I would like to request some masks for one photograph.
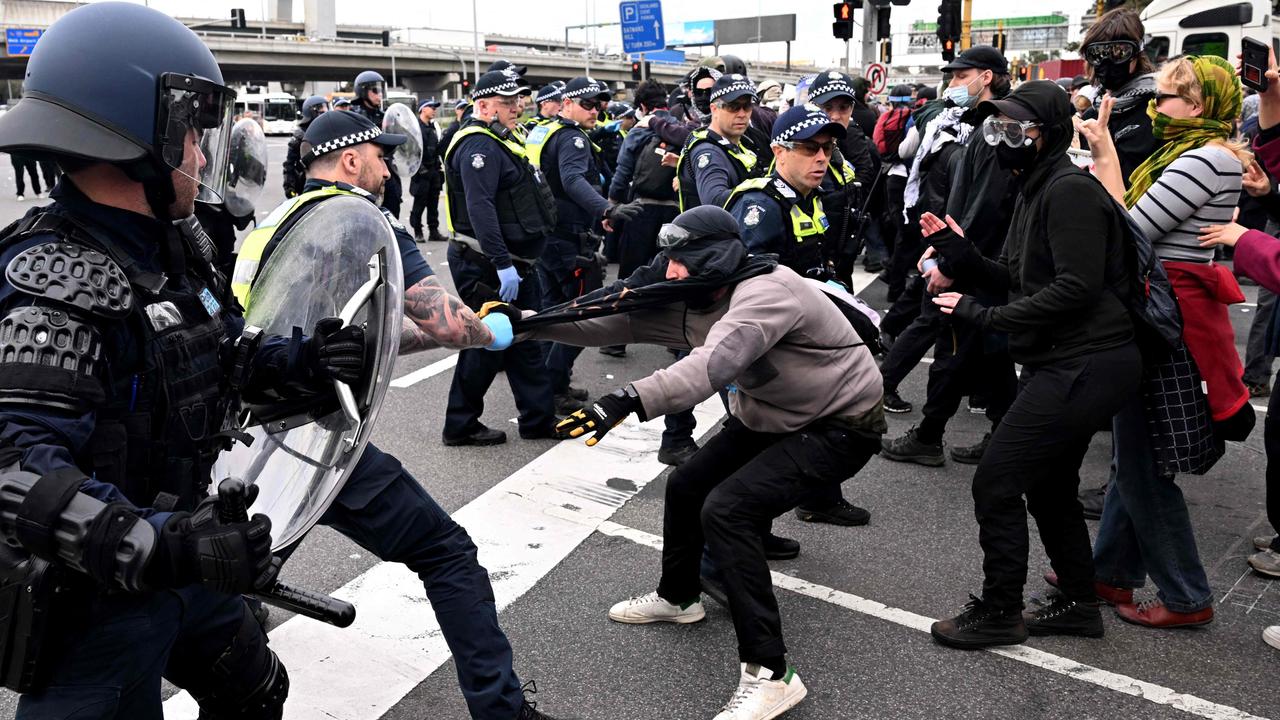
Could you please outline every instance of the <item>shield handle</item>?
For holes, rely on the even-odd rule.
[[[384,281],[382,264],[378,255],[374,254],[368,262],[370,278],[357,290],[344,306],[339,314],[345,328],[349,326],[361,308],[371,301],[378,286]],[[352,388],[346,383],[334,379],[334,386],[341,410],[351,427],[344,437],[344,443],[347,451],[354,449],[363,421]]]

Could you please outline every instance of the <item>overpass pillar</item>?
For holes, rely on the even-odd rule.
[[[306,35],[311,38],[336,39],[336,19],[335,0],[304,0],[305,26]]]

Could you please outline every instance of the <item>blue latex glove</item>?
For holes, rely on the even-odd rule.
[[[505,302],[511,302],[517,297],[520,280],[518,272],[513,265],[498,270],[498,275],[500,282],[499,295],[501,300]]]
[[[481,321],[494,334],[494,340],[484,348],[491,351],[499,351],[504,350],[511,346],[514,336],[511,321],[505,314],[496,312],[488,314]]]

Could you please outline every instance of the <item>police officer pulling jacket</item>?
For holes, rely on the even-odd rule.
[[[191,215],[196,198],[219,202],[233,97],[211,53],[188,28],[160,12],[131,4],[103,2],[74,9],[49,27],[29,61],[23,105],[0,118],[0,148],[57,160],[66,174],[50,206],[38,208],[0,233],[0,474],[0,532],[7,544],[0,567],[4,583],[33,591],[2,593],[4,684],[22,692],[16,717],[161,718],[161,677],[191,692],[206,719],[280,718],[288,687],[287,674],[240,595],[272,581],[270,523],[264,516],[226,523],[206,496],[214,457],[230,443],[240,395],[255,402],[321,390],[335,379],[359,379],[364,360],[362,332],[322,320],[312,338],[255,340],[209,254],[174,220]]]
[[[484,73],[476,82],[472,115],[455,134],[445,152],[447,219],[451,231],[462,237],[450,244],[448,255],[450,271],[460,296],[475,310],[486,302],[500,299],[531,310],[541,307],[541,288],[535,265],[556,222],[556,202],[535,166],[530,163],[523,144],[513,133],[519,113],[520,95],[527,90],[518,72],[509,69]],[[448,445],[505,443],[506,433],[482,425],[484,396],[499,371],[505,369],[519,412],[519,432],[525,438],[554,437],[551,383],[544,368],[544,353],[536,343],[510,347],[501,355],[472,350],[461,351],[452,381],[442,441]]]

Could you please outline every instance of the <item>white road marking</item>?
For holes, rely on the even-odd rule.
[[[592,449],[579,439],[558,444],[456,512],[453,519],[466,528],[480,550],[480,560],[490,572],[499,611],[528,591],[651,480],[668,468],[655,460],[663,428],[661,422],[639,423],[632,415]],[[354,626],[343,630],[304,618],[292,618],[270,633],[271,645],[289,669],[291,685],[285,720],[368,720],[381,716],[451,657],[419,578],[402,565],[384,562],[374,566],[332,594],[355,604],[359,612]],[[714,396],[695,408],[698,437],[715,427],[724,410],[719,397]],[[195,720],[198,708],[185,691],[165,701],[165,716],[171,720]]]
[[[391,381],[391,387],[400,388],[406,388],[455,367],[458,361],[458,353],[455,352],[443,358],[424,367]]]
[[[1233,707],[1216,703],[1166,687],[1088,665],[1025,645],[985,649],[991,653],[1110,690],[1143,699],[1212,720],[1266,720]],[[781,573],[771,572],[774,586],[922,632],[929,632],[934,619]],[[662,550],[662,537],[606,520],[596,529],[602,534],[624,538],[656,550]]]

